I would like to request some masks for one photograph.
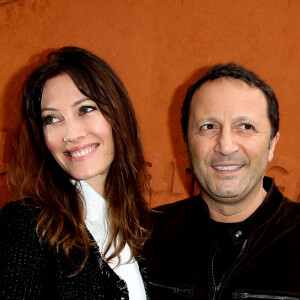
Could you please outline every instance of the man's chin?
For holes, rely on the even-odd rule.
[[[213,200],[218,203],[227,204],[235,204],[241,201],[243,193],[238,187],[236,188],[225,186],[216,186],[218,187],[210,188],[209,191],[208,196]]]

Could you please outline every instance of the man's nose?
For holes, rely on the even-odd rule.
[[[234,133],[230,128],[225,128],[224,126],[217,137],[216,144],[214,150],[224,156],[227,156],[237,151],[238,151],[238,146],[236,142],[236,137]]]
[[[85,137],[86,133],[86,131],[84,125],[78,120],[65,120],[65,124],[63,140],[65,143],[72,142],[76,142],[80,140]]]

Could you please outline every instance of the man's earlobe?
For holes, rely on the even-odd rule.
[[[277,134],[270,140],[269,151],[268,162],[269,162],[273,159],[274,153],[275,148],[278,141],[279,141],[280,135],[278,131]]]

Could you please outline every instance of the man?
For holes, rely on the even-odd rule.
[[[223,299],[300,299],[300,205],[292,202],[281,194],[274,184],[273,180],[264,176],[268,162],[272,160],[275,147],[279,137],[279,123],[278,102],[272,89],[252,72],[232,63],[224,65],[216,65],[203,77],[189,88],[182,109],[182,126],[191,167],[201,191],[200,195],[185,200],[160,207],[155,215],[155,226],[151,240],[146,245],[145,254],[149,279],[149,288],[153,299]]]

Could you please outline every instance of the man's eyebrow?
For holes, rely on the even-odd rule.
[[[219,122],[218,118],[211,116],[207,116],[209,117],[204,117],[196,120],[196,124],[204,122],[205,123],[211,123],[209,122],[215,123]]]
[[[195,129],[193,130],[198,130],[199,127],[205,125],[203,124],[212,123],[219,123],[217,118],[212,116],[207,116],[209,117],[205,117],[195,120],[194,124],[191,126]]]
[[[211,116],[203,119],[205,122],[219,122],[218,118]]]
[[[201,125],[208,123],[222,123],[222,122],[219,118],[212,116],[207,116],[209,117],[204,117],[200,119],[196,120],[193,127],[196,128],[197,128]],[[242,122],[254,122],[253,118],[252,118],[248,116],[238,116],[232,119],[233,123]]]
[[[207,117],[202,118],[196,121],[199,122],[214,122],[218,123],[222,121],[218,118],[213,116],[209,116]],[[252,119],[251,117],[247,116],[236,116],[238,117],[233,117],[233,121],[235,122],[240,121],[251,121]]]

